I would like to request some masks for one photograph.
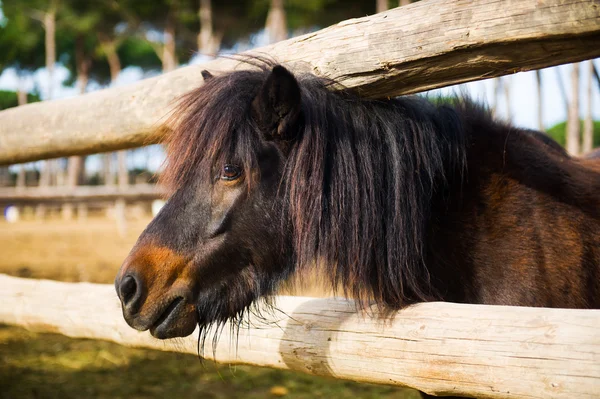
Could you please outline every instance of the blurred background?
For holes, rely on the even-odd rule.
[[[412,3],[407,0],[146,0],[1,0],[0,5],[0,109],[73,96],[109,87],[124,85],[186,65],[203,63],[223,54],[236,53],[320,29],[346,19],[365,16]],[[0,167],[0,209],[4,210],[0,223],[0,272],[22,277],[110,283],[136,238],[162,205],[160,188],[155,186],[165,156],[160,144],[137,149]],[[353,383],[255,367],[229,367],[200,362],[194,356],[130,349],[100,341],[74,340],[51,334],[37,334],[13,327],[0,326],[0,398],[79,397],[129,397],[260,398],[282,396],[297,398],[328,397],[417,398],[412,390]],[[433,95],[463,93],[488,104],[493,113],[520,126],[545,131],[575,155],[587,152],[600,143],[600,62],[593,60],[435,90]],[[290,293],[317,296],[329,294],[320,287],[305,287]],[[124,195],[115,199],[107,194],[117,186]]]

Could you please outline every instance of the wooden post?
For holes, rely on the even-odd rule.
[[[38,186],[42,190],[50,186],[50,174],[51,160],[46,160],[42,162],[40,168]],[[35,212],[35,218],[38,220],[42,220],[46,217],[46,204],[37,204]]]
[[[8,167],[0,167],[0,187],[6,187],[10,185],[10,172]]]
[[[216,361],[233,364],[247,364],[299,371],[306,373],[365,382],[412,387],[431,394],[464,396],[482,398],[521,398],[588,399],[597,398],[600,391],[600,310],[557,309],[434,303],[413,305],[384,319],[373,308],[369,315],[356,312],[354,302],[330,298],[276,297],[274,309],[250,313],[237,334],[229,325],[224,326],[214,353]],[[60,333],[73,337],[109,340],[123,345],[196,354],[198,347],[197,332],[186,338],[163,341],[153,339],[148,332],[137,332],[124,322],[114,286],[84,283],[67,283],[0,276],[0,322],[22,326],[35,331]],[[208,339],[203,354],[213,359],[212,339]]]
[[[79,178],[81,166],[83,160],[81,156],[72,156],[68,158],[67,173],[67,179],[66,186],[71,190],[75,190],[79,182]],[[64,220],[72,220],[74,216],[74,203],[67,202],[62,205],[62,216]]]
[[[126,205],[125,197],[119,197],[115,203],[115,215],[118,232],[121,237],[125,237],[127,232]],[[118,167],[118,185],[120,189],[126,189],[129,184],[128,179],[127,156],[127,151],[120,151],[117,153]]]

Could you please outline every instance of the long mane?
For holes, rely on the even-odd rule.
[[[461,181],[466,167],[466,140],[461,113],[448,105],[435,105],[417,96],[380,101],[363,99],[350,91],[331,91],[329,81],[307,75],[298,77],[302,99],[303,127],[288,156],[283,177],[281,195],[285,196],[287,218],[282,227],[292,231],[295,259],[298,268],[318,263],[335,287],[341,287],[345,294],[365,303],[371,300],[395,309],[418,301],[437,299],[437,294],[432,287],[426,263],[426,239],[432,216],[432,203],[447,195],[449,185]],[[168,146],[167,164],[161,180],[173,189],[201,177],[214,167],[232,159],[240,163],[248,173],[257,163],[258,128],[251,117],[250,104],[269,74],[271,64],[255,70],[234,72],[208,79],[203,86],[184,97],[173,118],[174,127]]]

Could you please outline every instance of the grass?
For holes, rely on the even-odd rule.
[[[73,339],[59,335],[34,333],[20,328],[0,325],[0,398],[215,398],[272,398],[282,396],[286,398],[382,398],[415,399],[420,397],[414,390],[360,383],[312,376],[293,372],[248,366],[230,367],[209,362],[201,363],[196,356],[125,347],[105,341]],[[53,279],[65,281],[87,281],[110,284],[122,261],[149,220],[131,221],[126,237],[119,237],[114,222],[103,219],[92,219],[85,223],[56,221],[42,222],[27,221],[12,225],[0,223],[0,272],[24,277]]]
[[[362,384],[271,369],[246,366],[229,367],[208,362],[201,363],[196,356],[123,347],[109,342],[73,339],[53,334],[38,334],[14,327],[0,326],[0,398],[196,398],[244,398],[253,399],[281,396],[292,398],[419,398],[416,392],[392,387]]]

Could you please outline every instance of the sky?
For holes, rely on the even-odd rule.
[[[510,84],[510,109],[515,126],[537,129],[537,102],[535,72],[531,71],[501,77]],[[566,110],[560,88],[558,75],[560,75],[568,96],[570,96],[570,74],[573,66],[569,64],[542,70],[543,102],[543,121],[545,129],[566,120]],[[474,100],[492,105],[493,99],[493,79],[488,79],[434,90],[429,93],[444,95],[466,93]],[[128,161],[131,167],[142,167],[148,160],[151,170],[159,168],[163,160],[161,148],[154,147],[150,149],[135,151]],[[63,82],[69,78],[69,72],[64,66],[57,64],[54,79],[54,98],[66,98],[78,95],[78,88],[74,86],[70,87],[63,86]],[[37,87],[43,99],[47,99],[49,78],[46,68],[42,68],[24,80],[24,88],[29,91]],[[157,73],[144,73],[139,67],[128,67],[123,70],[113,86],[127,85]],[[580,112],[582,119],[586,111],[587,101],[586,94],[588,61],[581,63],[580,95]],[[0,90],[16,90],[18,85],[16,73],[13,69],[5,69],[0,75]],[[251,39],[251,43],[243,43],[227,51],[228,53],[241,51],[251,47],[264,45],[265,35],[262,31]],[[600,119],[600,91],[595,81],[593,86],[592,105],[594,120]],[[502,90],[498,102],[498,117],[507,119],[506,102]],[[85,167],[91,172],[100,169],[100,157],[89,157]],[[198,65],[211,59],[207,57],[196,57],[189,62]],[[88,87],[88,92],[104,88],[92,81]],[[595,68],[600,69],[600,59],[594,59]]]

